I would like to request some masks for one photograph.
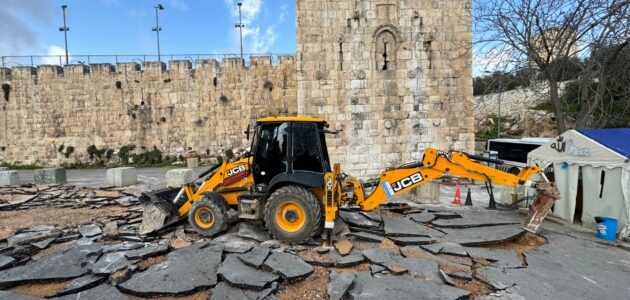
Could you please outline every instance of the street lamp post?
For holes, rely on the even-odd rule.
[[[67,5],[63,5],[61,6],[63,15],[63,20],[64,26],[59,28],[59,31],[64,32],[65,48],[65,52],[66,64],[67,66],[69,61],[68,48],[67,31],[71,30],[69,29],[71,28],[67,27],[66,20],[66,10],[68,6]]]
[[[242,2],[238,2],[237,5],[238,5],[239,13],[239,23],[234,26],[238,28],[239,28],[240,36],[240,55],[242,63],[244,66],[243,51],[243,40],[242,29],[244,26],[244,24],[242,22],[242,16],[241,12]]]
[[[164,10],[163,4],[159,4],[153,8],[155,8],[156,26],[151,30],[155,32],[156,32],[157,38],[157,45],[158,61],[161,62],[160,43],[160,32],[162,29],[159,25],[159,10]]]

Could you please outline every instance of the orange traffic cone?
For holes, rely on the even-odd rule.
[[[454,199],[452,202],[452,204],[461,205],[461,195],[460,188],[461,187],[457,186]]]

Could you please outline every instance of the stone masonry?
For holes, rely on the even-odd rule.
[[[126,145],[135,145],[137,151],[158,149],[166,155],[179,155],[191,150],[203,153],[248,146],[243,132],[250,120],[261,116],[296,113],[296,77],[294,56],[281,56],[275,66],[269,56],[250,57],[251,64],[247,69],[242,66],[239,59],[209,60],[196,61],[194,70],[190,61],[170,61],[170,69],[157,62],[138,63],[93,64],[88,68],[81,65],[56,66],[43,65],[36,68],[18,67],[3,70],[5,82],[11,85],[8,100],[1,100],[0,123],[0,161],[31,163],[46,165],[64,164],[88,160],[87,147],[94,145],[100,148],[118,149]],[[72,146],[77,150],[67,158],[58,150],[61,145]]]
[[[332,124],[334,130],[344,130],[328,143],[333,159],[342,163],[342,168],[352,174],[362,176],[377,174],[386,167],[422,158],[420,151],[429,145],[443,149],[473,150],[474,144],[472,101],[471,56],[469,50],[472,35],[471,31],[470,0],[436,0],[345,0],[339,1],[321,0],[297,1],[298,113],[324,117]]]
[[[421,150],[428,146],[471,151],[474,146],[470,42],[471,36],[470,0],[431,1],[427,0],[297,0],[297,56],[280,56],[276,64],[267,56],[250,57],[250,66],[243,67],[239,59],[209,60],[184,61],[170,61],[168,66],[156,62],[56,66],[18,67],[0,70],[4,90],[0,95],[0,161],[30,163],[53,166],[89,161],[87,147],[118,149],[126,145],[136,145],[136,151],[159,149],[165,155],[180,155],[190,151],[215,154],[226,149],[249,146],[243,134],[246,125],[259,117],[273,115],[306,115],[322,117],[331,122],[331,130],[342,130],[338,135],[328,135],[331,160],[342,164],[343,169],[356,176],[372,176],[390,166],[421,158]],[[61,145],[74,147],[75,151],[67,156],[59,150]]]

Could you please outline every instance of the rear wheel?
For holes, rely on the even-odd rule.
[[[188,215],[189,222],[195,231],[201,235],[206,236],[213,236],[223,231],[227,228],[227,216],[221,205],[211,200],[204,197],[204,198],[193,203]]]
[[[284,186],[273,192],[267,201],[265,208],[264,218],[266,226],[273,237],[279,240],[291,243],[302,243],[307,241],[313,237],[320,228],[321,224],[321,207],[317,199],[314,194],[304,188],[297,186]]]

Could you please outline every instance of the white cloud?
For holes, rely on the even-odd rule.
[[[55,8],[52,1],[34,1],[12,0],[3,0],[0,6],[0,55],[25,55],[39,52],[45,47],[41,36],[35,29],[34,24],[43,24],[48,27],[54,24],[54,18]]]
[[[269,51],[275,42],[277,38],[275,31],[275,26],[283,22],[288,14],[288,8],[286,4],[279,7],[279,14],[275,23],[266,27],[259,25],[259,18],[264,9],[264,2],[261,0],[242,0],[242,5],[241,9],[242,17],[242,23],[246,26],[243,28],[244,52],[251,53],[264,53]],[[223,0],[230,10],[231,17],[235,24],[239,22],[238,0]],[[230,39],[234,42],[234,48],[238,47],[239,38],[238,35],[238,30],[235,30]]]
[[[135,9],[132,8],[125,11],[125,14],[128,18],[133,19],[137,19],[142,18],[146,16],[146,14],[145,10],[141,10]]]
[[[49,45],[47,48],[46,58],[45,56],[42,60],[42,64],[60,65],[60,56],[61,58],[61,62],[65,62],[65,48],[53,45]],[[69,57],[70,62],[71,61],[73,57]]]

